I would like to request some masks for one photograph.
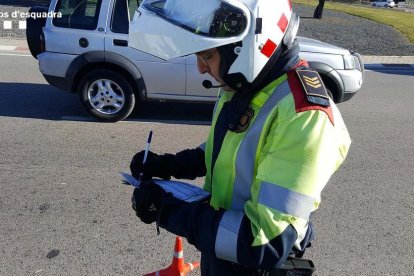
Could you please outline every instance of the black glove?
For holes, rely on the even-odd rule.
[[[141,173],[143,174],[143,179],[149,180],[154,176],[167,180],[169,180],[172,176],[179,179],[193,179],[206,175],[205,156],[204,150],[200,148],[194,149],[186,149],[174,155],[172,154],[168,154],[158,155],[150,151],[148,153],[147,159],[145,164],[142,164],[145,151],[138,152],[133,158],[130,164],[130,169],[133,176],[138,179]]]
[[[141,219],[141,221],[147,224],[150,224],[156,221],[160,211],[162,204],[163,200],[167,198],[172,196],[171,194],[166,192],[158,185],[151,181],[142,181],[140,188],[136,188],[131,199],[132,203],[132,207],[135,211],[137,216]]]
[[[145,153],[145,151],[141,151],[136,153],[132,159],[130,165],[130,169],[132,174],[135,178],[139,179],[140,175],[142,174],[142,178],[148,180],[155,176],[167,180],[171,178],[170,165],[173,155],[169,154],[159,155],[149,151],[147,157],[145,164],[142,164]]]

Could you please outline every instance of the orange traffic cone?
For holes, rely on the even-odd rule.
[[[172,264],[168,267],[162,270],[143,275],[146,276],[184,276],[189,272],[200,266],[199,262],[188,263],[184,263],[183,252],[182,238],[178,236],[176,238],[174,255],[173,256]]]

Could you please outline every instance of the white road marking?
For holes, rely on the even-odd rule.
[[[199,125],[204,125],[208,126],[212,123],[208,121],[202,121],[180,120],[165,120],[159,119],[161,120],[141,119],[137,119],[131,118],[133,119],[129,119],[122,121],[116,122],[119,123],[132,123],[134,122],[146,124],[178,124]],[[100,122],[99,120],[92,118],[94,117],[74,116],[63,116],[59,118],[62,120],[73,121],[94,122]]]
[[[0,53],[0,56],[11,56],[26,57],[32,57],[32,55],[18,54],[12,54]]]

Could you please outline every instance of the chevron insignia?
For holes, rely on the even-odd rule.
[[[320,82],[318,77],[311,78],[306,76],[303,76],[304,80],[306,83],[308,85],[314,88],[318,88],[321,87],[321,82]]]
[[[329,106],[329,97],[323,82],[318,72],[311,69],[297,69],[296,72],[299,78],[307,98],[308,102],[309,102],[323,106]]]

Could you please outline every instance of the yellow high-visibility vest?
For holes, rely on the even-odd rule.
[[[254,240],[253,245],[265,244],[283,232],[290,223],[298,233],[298,243],[306,232],[310,213],[316,210],[320,204],[321,192],[330,178],[346,157],[351,142],[347,129],[335,104],[330,100],[329,112],[315,108],[300,110],[295,105],[295,97],[288,80],[286,73],[257,93],[250,103],[250,123],[244,132],[227,132],[212,171],[211,167],[214,135],[214,127],[224,103],[230,101],[235,92],[220,91],[213,116],[212,126],[205,147],[205,153],[207,173],[204,188],[212,194],[210,204],[215,208],[239,211],[250,219]]]

